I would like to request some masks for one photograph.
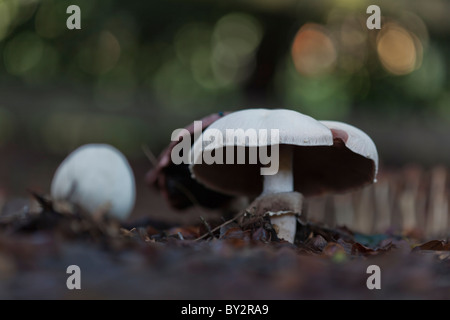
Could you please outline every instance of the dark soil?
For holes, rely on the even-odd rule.
[[[345,228],[328,229],[320,225],[299,221],[296,241],[294,245],[278,239],[269,221],[260,217],[253,217],[243,213],[229,221],[200,221],[198,225],[169,226],[145,219],[125,226],[101,216],[93,217],[75,209],[55,211],[50,201],[40,198],[42,210],[35,212],[26,212],[0,217],[0,299],[237,299],[450,299],[450,243],[439,240],[422,243],[418,240],[389,234],[367,235],[355,233]],[[81,270],[81,290],[69,290],[65,284],[69,276],[66,268],[71,265],[78,265]],[[370,265],[380,266],[381,289],[368,289],[367,282],[371,274],[367,270]]]

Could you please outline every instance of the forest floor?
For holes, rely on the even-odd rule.
[[[93,217],[78,210],[55,210],[47,200],[40,198],[41,210],[16,213],[0,217],[0,299],[253,299],[450,299],[450,243],[438,239],[424,242],[419,239],[392,234],[363,235],[342,227],[328,228],[321,225],[299,220],[295,244],[279,240],[268,220],[243,213],[229,221],[205,221],[190,225],[163,226],[141,219],[135,223],[121,224],[100,215]],[[69,290],[67,284],[70,274],[66,268],[76,264],[81,270],[81,290]]]

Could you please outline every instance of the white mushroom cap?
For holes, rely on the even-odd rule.
[[[131,212],[134,206],[135,200],[135,182],[133,173],[127,160],[121,152],[112,146],[104,144],[87,144],[76,149],[62,162],[56,171],[51,184],[51,195],[54,200],[64,200],[78,205],[90,213],[94,213],[100,210],[107,210],[108,214],[120,219],[125,219]]]
[[[279,129],[279,140],[281,144],[285,144],[301,146],[320,146],[333,144],[333,136],[328,128],[316,120],[311,117],[292,110],[282,109],[247,109],[228,114],[211,124],[207,129],[215,129],[220,131],[225,139],[226,137],[226,130],[229,129],[235,130],[242,129],[242,130],[253,129],[257,131],[261,129]],[[262,144],[258,140],[250,139],[246,139],[243,144],[235,140],[224,140],[224,146],[235,146],[258,147],[267,145],[271,145],[270,143]],[[202,149],[202,145],[201,141],[197,140],[192,148],[195,156],[199,155],[198,151]],[[215,141],[208,145],[206,150],[210,149],[214,149],[219,146],[218,141]]]
[[[225,138],[222,143],[214,141],[204,148],[201,137],[196,141],[192,149],[194,157],[194,163],[190,165],[191,172],[199,182],[214,190],[227,194],[257,196],[263,191],[264,178],[260,173],[261,163],[253,164],[225,164],[213,164],[199,163],[199,158],[202,152],[223,148],[224,160],[227,156],[225,147],[246,148],[247,154],[251,148],[263,146],[250,139],[238,145],[235,141],[226,140],[226,129],[256,129],[279,129],[280,135],[280,146],[287,145],[293,146],[292,156],[293,190],[301,193],[306,196],[321,194],[327,192],[343,192],[374,182],[377,171],[378,157],[372,140],[363,138],[362,131],[349,125],[343,126],[335,122],[321,122],[295,111],[282,109],[248,109],[232,113],[218,120],[206,129],[218,129]],[[344,139],[340,136],[333,135],[333,131],[326,125],[335,126],[339,130],[347,133],[348,139]],[[365,144],[356,147],[357,141]]]

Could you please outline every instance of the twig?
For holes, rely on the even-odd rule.
[[[238,215],[237,215],[233,218],[210,230],[206,233],[199,237],[194,240],[195,241],[201,240],[202,239],[209,235],[210,235],[221,228],[233,222],[239,218],[243,216],[248,212],[246,210],[244,211]],[[201,219],[203,219],[202,217]]]
[[[212,237],[214,237],[214,235],[212,231],[211,232],[211,228],[210,226],[205,219],[201,216],[200,215],[200,219],[203,223],[207,229],[208,230],[208,234]]]
[[[176,181],[174,181],[174,184],[175,188],[176,188],[187,197],[189,201],[191,201],[195,208],[201,212],[206,213],[206,211],[202,209],[202,207],[197,199],[191,191],[185,187],[180,183]]]
[[[147,145],[143,144],[141,147],[145,155],[155,168],[157,166],[158,162],[157,158]]]
[[[27,189],[27,190],[45,211],[50,211],[50,212],[54,211],[53,206],[53,204],[51,200],[45,198],[45,197],[30,189]]]

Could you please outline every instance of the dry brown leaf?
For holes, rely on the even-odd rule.
[[[442,240],[432,240],[420,245],[415,247],[414,250],[424,250],[443,251],[450,251],[450,243],[447,242]]]

